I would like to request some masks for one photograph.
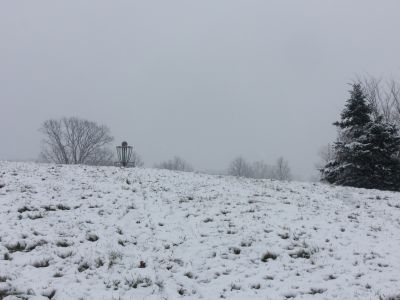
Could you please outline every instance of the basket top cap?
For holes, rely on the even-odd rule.
[[[128,144],[125,140],[124,142],[122,142],[120,146],[117,146],[117,149],[124,148],[132,148],[132,146],[128,146]]]

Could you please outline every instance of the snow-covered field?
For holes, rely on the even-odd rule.
[[[287,183],[147,169],[122,169],[111,167],[58,166],[23,163],[0,162],[0,273],[0,299],[50,299],[247,299],[400,299],[400,194],[380,191],[333,187],[321,184],[301,183]]]

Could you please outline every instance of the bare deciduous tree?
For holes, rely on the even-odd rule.
[[[251,173],[252,173],[251,167],[246,161],[243,157],[238,157],[232,161],[228,169],[228,174],[233,176],[244,177],[251,177]]]
[[[291,171],[288,163],[283,157],[279,157],[276,163],[274,174],[275,172],[275,179],[282,180],[291,180]]]
[[[113,153],[107,147],[113,140],[109,129],[103,125],[99,125],[94,122],[73,117],[69,118],[63,118],[59,120],[48,120],[43,123],[40,130],[44,135],[43,144],[43,148],[41,156],[45,161],[50,162],[64,164],[81,164],[104,165],[112,164]]]
[[[371,76],[359,76],[355,81],[360,84],[367,98],[368,103],[369,103],[373,110],[374,116],[377,117],[382,114],[384,121],[400,125],[400,83],[393,79],[385,80]]]
[[[156,165],[155,164],[155,168],[171,170],[188,172],[192,172],[194,169],[193,167],[181,158],[177,156],[175,156],[175,157],[169,160]]]

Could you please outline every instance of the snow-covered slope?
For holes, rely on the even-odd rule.
[[[215,299],[219,298],[236,299],[386,299],[400,294],[400,194],[387,192],[326,186],[322,184],[287,183],[145,169],[122,169],[111,167],[56,166],[27,163],[0,162],[0,182],[5,184],[0,190],[0,299],[9,295],[38,299]]]

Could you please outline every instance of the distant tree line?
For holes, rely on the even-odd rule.
[[[228,170],[228,174],[233,176],[250,178],[259,179],[268,179],[287,180],[291,180],[292,178],[291,172],[288,161],[281,157],[276,161],[275,165],[270,165],[262,161],[257,161],[252,163],[248,163],[243,157],[239,156],[230,163]]]
[[[190,172],[194,171],[194,168],[188,163],[183,159],[177,156],[176,156],[171,159],[160,163],[155,165],[154,167],[159,169],[163,169],[177,171]]]
[[[41,125],[40,130],[43,135],[42,146],[42,150],[40,156],[40,161],[62,164],[74,164],[97,165],[109,166],[114,164],[116,160],[115,150],[110,146],[114,139],[111,134],[110,130],[107,126],[98,124],[96,122],[74,117],[54,119],[47,120]],[[275,165],[269,165],[262,161],[258,161],[250,164],[242,157],[238,157],[231,162],[226,173],[233,176],[261,179],[268,179],[289,180],[292,178],[290,168],[288,162],[282,157],[278,159]],[[194,171],[193,166],[179,156],[176,156],[168,160],[154,165],[155,168],[186,172],[190,172]],[[133,150],[130,160],[132,167],[142,167],[144,164],[139,154]]]
[[[338,136],[336,141],[321,151],[322,162],[319,167],[321,172],[322,180],[333,184],[365,188],[371,188],[400,191],[400,137],[399,133],[400,117],[400,88],[396,82],[390,81],[385,84],[380,80],[372,78],[365,78],[354,83],[350,92],[350,96],[341,114],[341,120],[334,123],[338,130]]]

